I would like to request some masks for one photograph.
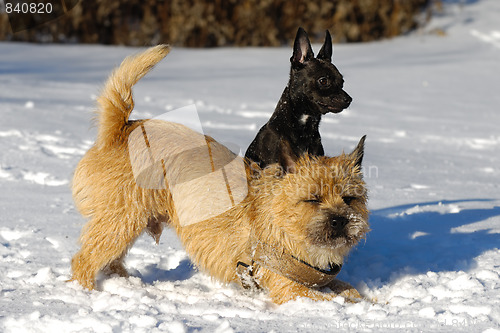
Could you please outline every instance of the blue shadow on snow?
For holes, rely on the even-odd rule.
[[[347,261],[339,278],[354,283],[361,281],[378,281],[382,283],[390,280],[393,274],[397,275],[404,273],[415,274],[431,272],[466,270],[472,268],[474,264],[473,259],[485,251],[500,247],[500,233],[489,233],[489,229],[472,232],[452,232],[451,229],[481,221],[500,215],[500,207],[481,209],[463,209],[455,213],[449,212],[442,213],[434,211],[416,210],[410,214],[402,214],[407,210],[416,206],[432,206],[456,204],[471,202],[482,202],[497,201],[492,199],[475,199],[469,200],[443,201],[420,203],[399,206],[373,211],[370,217],[370,222],[372,230],[367,237],[366,243],[359,244],[357,249],[352,252]]]
[[[148,284],[152,284],[157,281],[171,281],[169,282],[187,280],[193,276],[197,271],[194,267],[190,260],[186,259],[180,262],[178,266],[173,269],[167,270],[160,268],[155,264],[148,265],[143,269],[141,269],[140,277],[143,282]]]

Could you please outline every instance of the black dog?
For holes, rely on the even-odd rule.
[[[315,59],[307,34],[304,29],[299,28],[294,43],[289,82],[282,95],[270,120],[262,127],[253,141],[247,149],[245,156],[263,168],[271,163],[279,163],[286,171],[293,164],[289,157],[296,159],[306,152],[315,155],[324,155],[324,152],[319,131],[321,116],[329,112],[338,113],[349,106],[352,99],[343,89],[343,77],[335,66],[331,63],[332,49],[331,35],[327,29],[324,44]]]

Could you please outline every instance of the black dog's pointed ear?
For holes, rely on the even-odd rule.
[[[332,41],[331,36],[328,30],[326,30],[326,34],[325,41],[321,49],[318,54],[317,59],[319,59],[327,61],[331,63],[332,59]]]
[[[292,64],[304,64],[305,62],[314,58],[314,56],[310,42],[306,32],[303,28],[299,27],[296,36],[294,44],[293,54],[290,60]]]
[[[360,140],[358,144],[351,154],[349,155],[350,157],[353,161],[354,162],[354,166],[357,166],[361,168],[362,161],[364,156],[364,145],[366,137],[366,135],[364,135]]]

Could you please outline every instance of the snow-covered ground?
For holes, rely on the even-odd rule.
[[[64,282],[70,277],[70,259],[78,249],[77,239],[84,221],[74,208],[68,184],[76,163],[91,145],[97,131],[90,126],[95,97],[112,68],[138,49],[120,47],[0,43],[0,331],[5,332],[157,332],[308,332],[335,331],[384,332],[391,331],[424,332],[500,332],[500,28],[498,0],[471,1],[448,1],[443,14],[435,17],[424,31],[392,40],[366,44],[335,46],[334,62],[346,78],[345,88],[354,99],[352,106],[341,114],[325,116],[321,128],[326,153],[332,155],[352,149],[362,135],[367,134],[365,173],[370,192],[371,234],[350,256],[339,277],[353,284],[377,303],[344,304],[340,298],[328,303],[299,300],[277,307],[264,294],[243,292],[235,286],[223,286],[194,269],[173,232],[164,233],[158,247],[150,237],[142,236],[130,252],[126,262],[132,277],[99,279],[99,291],[86,291],[77,284]],[[199,111],[204,131],[220,141],[246,148],[261,125],[267,121],[287,81],[291,48],[241,48],[237,49],[176,49],[148,76],[136,86],[136,118],[152,117],[193,102]],[[436,28],[444,29],[446,36],[425,33]]]

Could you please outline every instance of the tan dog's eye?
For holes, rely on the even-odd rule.
[[[320,198],[312,198],[310,199],[304,199],[303,202],[315,204],[320,204],[321,202]]]
[[[356,198],[357,197],[350,196],[349,196],[342,197],[343,200],[346,205],[350,205]]]

